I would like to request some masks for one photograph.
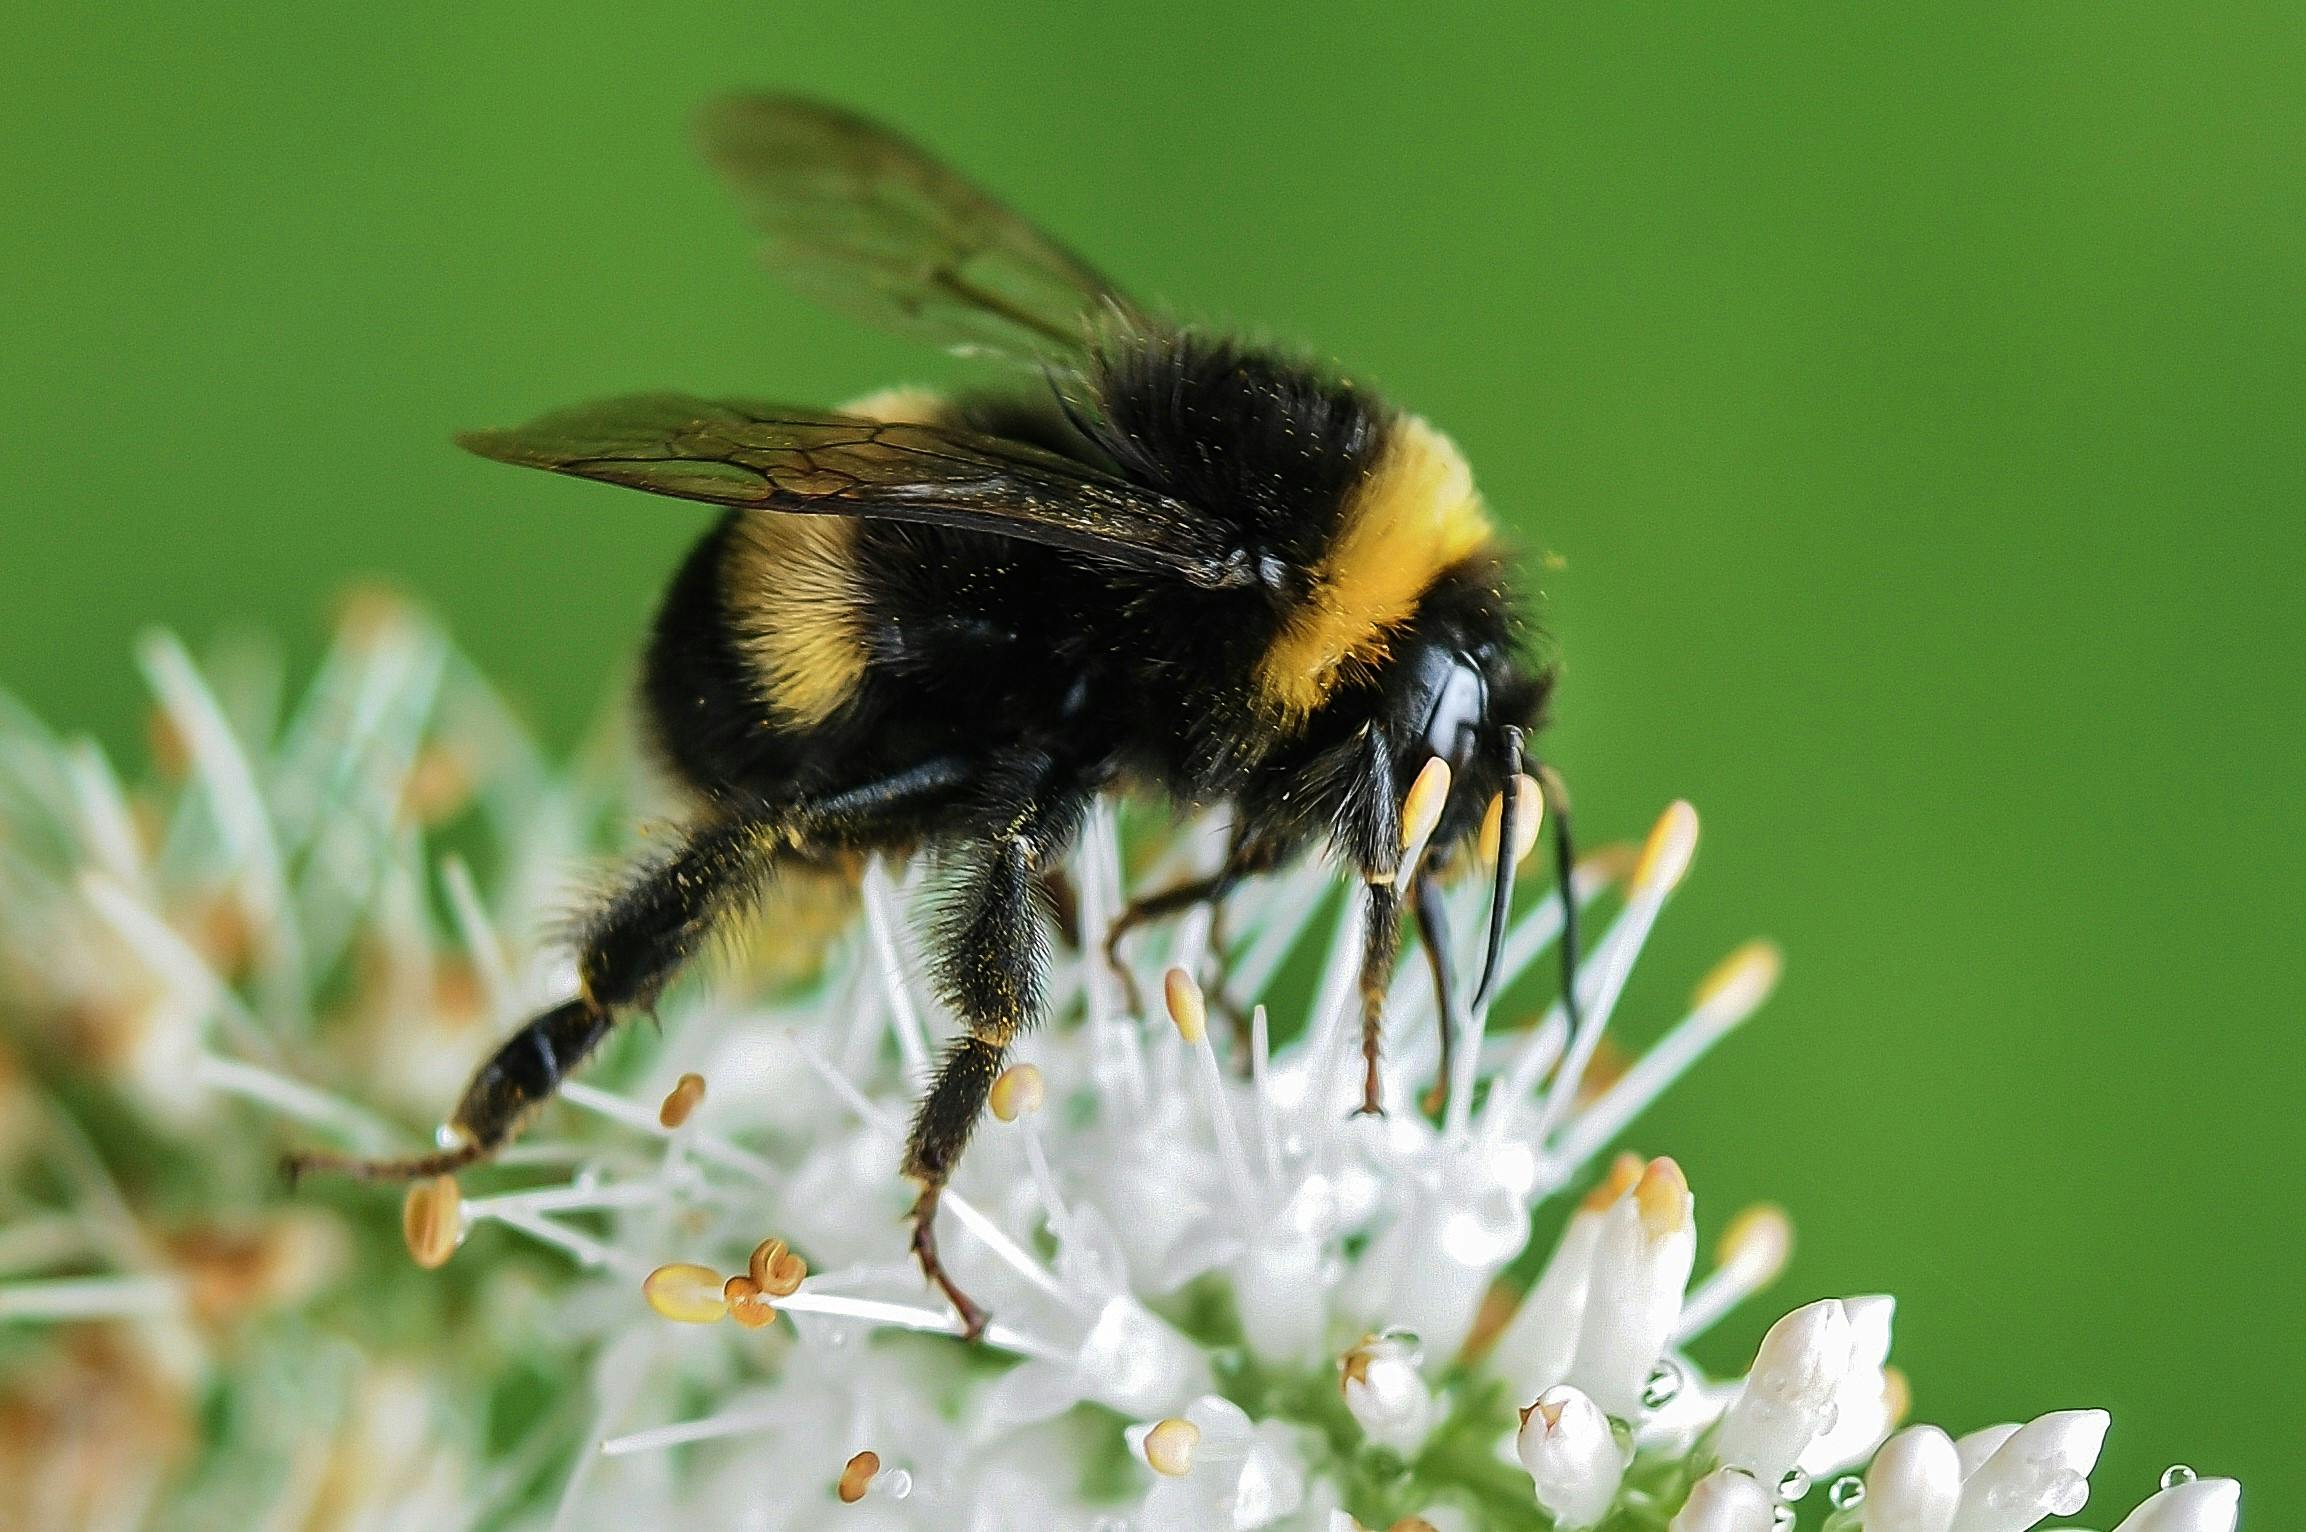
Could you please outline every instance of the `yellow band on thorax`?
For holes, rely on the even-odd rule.
[[[1416,416],[1395,420],[1382,454],[1344,507],[1337,534],[1311,573],[1312,590],[1262,657],[1255,676],[1259,698],[1290,722],[1300,722],[1321,705],[1346,669],[1383,659],[1389,631],[1411,618],[1420,599],[1444,571],[1484,547],[1493,530],[1463,455],[1449,439]]]

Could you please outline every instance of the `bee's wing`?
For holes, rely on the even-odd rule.
[[[881,423],[832,413],[653,393],[604,401],[549,414],[524,427],[460,435],[459,444],[484,457],[724,506],[907,521],[993,533],[1073,551],[1213,590],[1252,583],[1250,563],[1223,525],[1192,507],[1040,449],[1005,439],[922,425]]]
[[[1096,270],[998,201],[900,135],[843,109],[788,95],[746,95],[723,100],[706,111],[700,127],[707,155],[731,182],[766,239],[765,261],[801,292],[895,333],[965,352],[989,352],[1032,363],[1078,361],[1099,326],[1137,313]]]

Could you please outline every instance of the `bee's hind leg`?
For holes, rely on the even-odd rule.
[[[511,1142],[566,1078],[589,1056],[620,1018],[646,1009],[757,887],[786,843],[766,821],[738,818],[697,829],[676,853],[633,874],[593,921],[580,942],[578,995],[539,1014],[510,1036],[475,1073],[449,1122],[458,1146],[405,1159],[363,1159],[323,1151],[291,1154],[282,1167],[292,1181],[306,1172],[337,1173],[364,1180],[410,1180],[446,1173],[486,1160]]]
[[[1041,1014],[1049,942],[1033,903],[1037,875],[1068,843],[1088,798],[1076,791],[1049,791],[1044,780],[1041,799],[1019,808],[968,855],[933,935],[938,986],[962,1024],[912,1120],[902,1171],[922,1188],[912,1211],[912,1251],[924,1275],[956,1308],[967,1340],[979,1338],[988,1322],[986,1312],[960,1289],[939,1257],[934,1226],[939,1201],[1018,1034]]]

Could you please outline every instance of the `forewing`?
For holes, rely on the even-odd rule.
[[[907,521],[997,533],[1176,577],[1186,584],[1211,589],[1245,583],[1244,562],[1221,525],[1187,505],[1022,443],[926,425],[885,423],[777,406],[653,394],[614,399],[549,414],[524,427],[459,436],[459,444],[487,458],[719,505],[801,514],[829,514]]]
[[[792,96],[733,97],[711,107],[701,121],[706,154],[734,186],[766,240],[766,262],[801,292],[886,329],[961,351],[988,351],[1031,362],[1078,360],[1099,325],[1135,314],[1100,273],[997,200],[896,132],[841,109]]]

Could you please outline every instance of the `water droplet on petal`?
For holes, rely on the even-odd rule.
[[[1790,1506],[1780,1504],[1774,1508],[1772,1520],[1773,1532],[1792,1532],[1797,1520],[1796,1514]]]
[[[1798,1502],[1809,1492],[1813,1482],[1811,1476],[1804,1470],[1797,1466],[1786,1473],[1778,1482],[1777,1492],[1781,1500],[1788,1502]]]
[[[1677,1398],[1685,1385],[1685,1377],[1679,1365],[1671,1360],[1663,1360],[1648,1374],[1639,1396],[1641,1404],[1650,1411],[1660,1409]]]
[[[1828,1490],[1828,1501],[1834,1509],[1847,1511],[1863,1503],[1866,1491],[1863,1479],[1853,1474],[1846,1474],[1834,1480]]]
[[[896,1500],[903,1500],[909,1497],[913,1489],[913,1480],[909,1471],[899,1468],[884,1471],[873,1480],[872,1488],[875,1493]]]
[[[2051,1513],[2060,1516],[2071,1516],[2082,1510],[2089,1500],[2088,1480],[2082,1474],[2067,1472],[2060,1475],[2043,1496],[2043,1502]]]
[[[2186,1464],[2173,1464],[2162,1473],[2159,1480],[2160,1488],[2166,1490],[2194,1482],[2198,1477],[2196,1471]]]

